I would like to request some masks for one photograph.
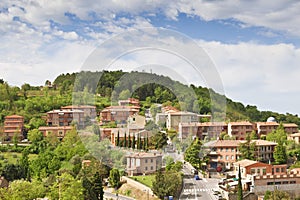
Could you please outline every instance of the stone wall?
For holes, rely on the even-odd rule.
[[[123,175],[121,179],[125,181],[130,185],[135,188],[136,188],[145,192],[149,192],[150,195],[154,195],[153,190],[152,192],[151,188],[148,187],[130,178],[124,176]]]

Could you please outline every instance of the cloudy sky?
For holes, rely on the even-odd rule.
[[[181,53],[187,52],[196,57],[201,48],[211,60],[220,77],[225,95],[234,100],[246,104],[255,105],[262,110],[271,110],[284,113],[300,114],[300,77],[300,49],[300,2],[283,0],[265,1],[243,1],[233,0],[211,1],[205,0],[191,1],[175,0],[171,2],[164,0],[125,0],[97,0],[75,0],[71,1],[45,0],[1,0],[0,5],[0,76],[11,85],[21,85],[26,82],[35,85],[43,85],[47,79],[54,81],[56,76],[62,73],[73,72],[81,70],[91,54],[105,42],[113,40],[115,45],[105,46],[112,51],[119,48],[116,37],[129,31],[147,28],[163,28],[185,36],[190,41],[180,40],[167,34],[163,36],[163,41],[172,47],[185,49]],[[185,82],[205,85],[207,81],[204,73],[200,76],[187,72],[187,62],[180,61],[180,55],[175,58],[167,52],[142,50],[125,56],[112,64],[115,69],[121,66],[123,70],[134,70],[150,64],[157,66],[168,66],[166,71],[179,75],[179,79],[183,78]],[[139,42],[145,41],[149,47],[153,40],[140,37]],[[186,47],[194,41],[200,47],[195,49]],[[164,67],[153,67],[153,69],[161,69]]]

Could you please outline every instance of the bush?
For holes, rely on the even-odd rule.
[[[12,154],[12,155],[13,158],[17,158],[18,157],[17,154]]]
[[[4,160],[5,159],[4,155],[0,155],[0,160]]]

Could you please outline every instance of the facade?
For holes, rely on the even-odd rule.
[[[241,174],[241,176],[243,179],[247,178],[247,175],[256,175],[260,176],[270,174],[272,174],[272,165],[256,161],[246,159],[236,162],[233,164],[234,168],[234,173],[236,176],[237,179],[238,177],[238,169],[240,165]]]
[[[288,139],[291,140],[295,141],[296,144],[299,144],[300,140],[300,132],[296,133],[295,133],[288,135]]]
[[[146,123],[146,118],[144,116],[136,114],[129,116],[127,121],[127,125],[129,126],[131,125],[135,125],[140,127],[144,127]]]
[[[293,123],[286,123],[284,124],[283,125],[284,129],[286,133],[290,134],[297,133],[299,132],[298,125]]]
[[[84,112],[80,110],[64,110],[60,109],[62,110],[55,110],[47,112],[47,122],[48,126],[70,126],[72,123],[73,122],[77,123],[78,127],[80,128],[84,126]]]
[[[246,121],[244,122],[229,122],[228,125],[228,135],[237,139],[235,140],[245,140],[247,134],[252,132],[254,129],[254,127],[252,123]]]
[[[170,130],[172,129],[178,131],[179,127],[179,123],[191,123],[200,122],[200,117],[198,114],[190,112],[169,112],[167,117],[166,124],[166,128]]]
[[[96,112],[96,106],[84,105],[71,105],[69,106],[65,106],[60,108],[63,110],[80,110],[84,112],[84,117],[89,117],[91,119],[95,119],[97,117]]]
[[[126,165],[126,172],[127,172],[129,176],[145,174],[149,174],[154,173],[162,167],[162,154],[158,153],[148,153],[145,152],[141,153],[134,153],[127,156],[126,157],[127,164]]]
[[[23,138],[24,126],[24,117],[22,116],[16,115],[12,115],[10,116],[6,116],[4,122],[4,137],[5,135],[6,139],[10,140],[15,136],[13,135],[17,134],[19,139],[21,139]]]
[[[109,106],[101,111],[100,115],[100,119],[102,123],[105,123],[113,121],[119,124],[126,124],[127,122],[128,117],[139,113],[139,107],[135,106]]]
[[[240,152],[238,150],[239,144],[247,141],[243,140],[216,140],[204,144],[204,148],[205,147],[210,150],[209,151],[208,156],[210,160],[209,163],[209,168],[214,168],[218,170],[216,171],[220,171],[223,169],[230,169],[233,167],[233,163],[237,162],[240,156]],[[275,147],[278,144],[276,143],[263,140],[252,140],[252,142],[255,142],[256,149],[255,153],[255,157],[259,160],[266,162],[273,161],[273,154]]]
[[[51,133],[52,133],[57,136],[57,138],[61,139],[64,138],[67,132],[67,131],[72,130],[73,127],[71,126],[40,126],[38,130],[42,132],[44,137],[46,137]]]
[[[277,127],[280,125],[276,122],[257,122],[256,125],[257,133],[259,136],[264,135],[266,135],[277,129]]]
[[[138,99],[133,98],[129,98],[126,100],[119,100],[118,102],[119,106],[131,106],[129,105],[133,106],[140,107],[140,103]]]

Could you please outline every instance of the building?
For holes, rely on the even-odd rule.
[[[260,136],[262,135],[266,135],[277,129],[277,127],[280,125],[276,122],[268,121],[270,122],[257,122],[256,125],[257,134]]]
[[[238,171],[240,165],[241,177],[244,179],[248,178],[247,177],[247,175],[256,175],[260,176],[261,175],[272,174],[272,165],[256,161],[246,159],[236,162],[233,164],[234,168],[234,173],[236,176],[237,179],[238,177]]]
[[[119,100],[118,102],[119,106],[133,106],[140,107],[140,104],[139,99],[131,98],[126,99],[128,100]]]
[[[166,124],[166,128],[169,130],[174,130],[178,131],[179,129],[179,123],[191,123],[200,122],[200,115],[196,114],[197,113],[187,112],[183,112],[179,111],[181,112],[169,112],[167,117]]]
[[[297,133],[299,132],[298,125],[293,123],[284,123],[283,126],[286,133],[290,134]]]
[[[102,110],[100,114],[100,121],[103,123],[111,122],[113,121],[117,123],[118,124],[126,124],[127,122],[128,117],[139,113],[139,111],[140,107],[134,106],[109,106]]]
[[[126,157],[126,172],[127,172],[129,176],[138,175],[155,173],[157,170],[161,169],[162,165],[162,154],[158,153],[149,153],[143,152],[141,153],[133,153],[127,156]]]
[[[210,160],[209,163],[209,168],[214,168],[218,170],[216,171],[220,171],[223,169],[230,169],[233,167],[233,163],[237,162],[240,156],[240,152],[238,150],[240,143],[247,142],[244,140],[215,140],[204,144],[204,147],[208,149],[208,156]],[[267,162],[273,161],[273,154],[275,147],[278,144],[276,143],[263,140],[252,140],[252,142],[255,142],[256,149],[255,152],[255,156],[258,160],[262,161]]]
[[[233,137],[237,140],[243,140],[245,139],[247,134],[252,132],[254,129],[254,128],[253,124],[247,121],[243,121],[245,122],[229,122],[228,125],[228,135],[231,137]]]
[[[288,138],[290,140],[296,141],[294,142],[297,144],[299,144],[300,140],[300,132],[296,133],[295,133],[288,135],[287,139]]]
[[[189,137],[190,136],[197,137],[202,139],[201,123],[199,122],[195,122],[191,123],[179,123],[178,128],[178,138],[181,139],[185,139]]]
[[[152,135],[153,137],[153,135],[152,131],[149,131],[143,130],[136,132],[128,132],[128,129],[126,128],[111,128],[110,131],[110,136],[111,144],[114,146],[116,146],[116,143],[118,135],[119,133],[119,141],[121,141],[121,142],[125,140],[125,133],[126,135],[126,140],[128,140],[130,136],[130,140],[132,140],[134,136],[136,142],[140,136],[142,140],[143,143],[143,139],[146,137],[148,138],[148,142],[150,139]]]
[[[130,116],[129,115],[127,122],[127,126],[129,126],[134,125],[139,127],[144,128],[146,123],[146,119],[145,116],[139,115],[140,114],[135,114]]]
[[[63,110],[80,110],[84,112],[84,117],[89,117],[91,119],[95,119],[97,117],[96,112],[96,106],[84,105],[71,105],[67,106],[64,106],[60,108]]]
[[[4,122],[4,134],[5,140],[12,140],[13,136],[14,137],[16,133],[20,141],[24,136],[23,137],[24,131],[24,117],[22,116],[16,115],[12,115],[10,116],[6,116]]]
[[[42,126],[38,129],[41,133],[42,131],[43,136],[46,137],[50,134],[52,133],[53,134],[58,138],[60,139],[64,138],[67,132],[68,131],[72,130],[73,127],[71,126]]]
[[[84,127],[84,112],[80,110],[65,110],[59,109],[61,110],[55,110],[47,112],[47,122],[48,126],[69,126],[73,123],[76,123],[80,129],[81,128]]]

